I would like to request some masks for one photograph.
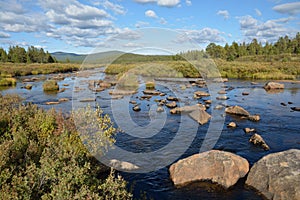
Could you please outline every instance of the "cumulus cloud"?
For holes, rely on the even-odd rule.
[[[149,22],[142,21],[138,21],[135,25],[136,28],[141,28],[149,25]]]
[[[151,3],[155,3],[159,6],[168,7],[174,7],[178,5],[179,5],[180,1],[181,0],[134,0],[135,2],[143,4]]]
[[[242,29],[247,29],[254,28],[257,24],[257,20],[252,17],[253,16],[248,15],[246,16],[241,17],[239,21],[241,28]]]
[[[209,27],[198,30],[178,30],[180,33],[175,42],[177,42],[181,43],[189,41],[196,42],[200,44],[217,43],[221,43],[225,42],[225,38],[222,36],[223,34],[224,33],[216,29],[208,28]]]
[[[112,10],[115,14],[125,15],[126,13],[126,9],[122,6],[118,4],[113,3],[107,0],[105,0],[101,5],[106,9]]]
[[[186,4],[187,6],[191,6],[192,4],[191,0],[186,0]]]
[[[158,18],[158,17],[155,12],[156,11],[151,10],[148,10],[145,12],[145,16],[152,18]]]
[[[288,35],[293,36],[296,34],[297,30],[292,29],[287,26],[284,25],[295,18],[290,17],[288,18],[282,18],[264,21],[259,21],[248,15],[249,16],[244,16],[239,18],[239,21],[242,33],[244,35],[245,39],[249,41],[255,38],[263,42],[267,41],[272,42],[277,41],[278,37]]]
[[[10,34],[3,32],[0,31],[0,38],[9,38],[10,36]]]
[[[226,10],[219,10],[217,13],[217,15],[220,15],[224,17],[224,19],[228,19],[229,17],[229,12]]]
[[[262,14],[260,10],[256,8],[255,11],[257,16],[262,16]]]
[[[295,2],[291,3],[281,4],[273,7],[273,11],[274,10],[280,13],[284,14],[295,15],[300,13],[300,2]]]

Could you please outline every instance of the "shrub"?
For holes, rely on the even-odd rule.
[[[155,82],[154,82],[148,81],[150,82],[146,82],[146,89],[150,89],[151,90],[155,89]]]
[[[3,78],[1,79],[0,80],[0,86],[15,86],[17,81],[16,80],[15,78]]]
[[[59,85],[58,87],[57,81],[53,80],[46,80],[43,85],[43,90],[46,91],[58,91],[59,89]]]
[[[24,105],[20,104],[21,99],[16,96],[8,95],[10,96],[0,96],[0,132],[0,199],[132,199],[132,194],[127,191],[127,183],[119,176],[115,176],[114,170],[109,174],[103,173],[104,167],[93,157],[89,153],[86,149],[77,133],[74,121],[74,114],[67,118],[53,110],[45,111],[32,104]],[[89,108],[85,109],[79,110],[76,115],[82,117],[88,115],[97,116],[98,124],[100,128],[104,129],[106,134],[101,137],[106,137],[111,141],[111,136],[116,132],[107,116],[99,115],[101,112],[98,108],[95,112]]]

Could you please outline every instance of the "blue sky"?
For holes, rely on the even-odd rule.
[[[86,1],[76,0],[40,0],[36,1],[26,0],[0,0],[0,46],[6,49],[11,45],[27,46],[31,45],[42,47],[50,52],[61,51],[80,53],[88,53],[94,51],[102,51],[113,50],[132,51],[139,49],[155,48],[175,52],[186,50],[192,48],[204,48],[211,42],[222,45],[233,42],[248,42],[255,38],[262,42],[274,42],[278,37],[287,35],[293,37],[300,31],[300,2],[293,0],[214,0],[207,1],[195,0],[90,0]]]

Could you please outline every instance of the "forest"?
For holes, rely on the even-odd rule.
[[[7,53],[3,48],[0,48],[0,61],[3,62],[22,63],[55,63],[56,59],[53,57],[51,55],[48,51],[45,52],[43,48],[39,49],[33,46],[28,47],[27,52],[24,47],[16,46],[10,46]]]

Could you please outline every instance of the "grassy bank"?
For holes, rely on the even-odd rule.
[[[220,59],[216,59],[213,61],[209,59],[204,59],[200,61],[192,61],[192,64],[185,61],[176,61],[144,62],[146,63],[136,62],[132,61],[131,63],[117,64],[111,64],[106,68],[105,72],[109,74],[123,74],[129,71],[138,74],[146,76],[163,77],[187,77],[196,78],[201,76],[201,74],[205,75],[216,76],[220,75],[214,66],[217,67],[222,77],[230,78],[253,79],[273,79],[292,80],[297,79],[300,75],[300,61],[289,61],[285,62],[281,61],[266,62],[240,61],[227,61]]]
[[[47,74],[56,73],[65,73],[79,70],[80,66],[80,64],[60,63],[39,64],[37,63],[32,64],[14,63],[0,63],[0,76],[3,77],[11,77],[29,75]]]
[[[105,136],[99,134],[99,140],[92,140],[92,142],[96,142],[97,152],[114,142],[113,136],[116,132],[111,123],[109,117],[103,115],[99,108],[95,111],[90,108],[83,109],[75,112],[69,117],[65,118],[62,113],[58,113],[54,110],[45,111],[32,104],[22,105],[20,97],[13,95],[2,96],[0,95],[0,175],[0,199],[132,199],[132,194],[127,191],[126,187],[127,183],[119,176],[115,176],[114,172],[104,172],[107,168],[98,162],[95,158],[91,156],[82,142],[74,122],[75,120],[82,125],[80,134],[85,134],[81,131],[89,130],[86,126],[91,126],[89,119],[95,119],[98,123],[93,124],[106,132]]]
[[[282,62],[283,61],[271,62],[262,62],[240,61],[234,61],[230,62],[218,59],[220,60],[215,60],[215,62],[222,76],[222,77],[231,78],[254,79],[275,79],[292,80],[297,79],[300,75],[300,62],[296,61]]]

